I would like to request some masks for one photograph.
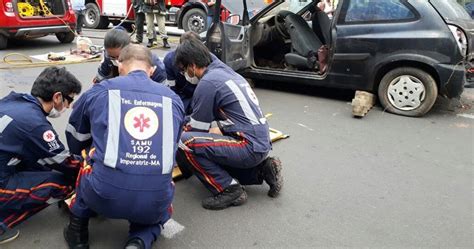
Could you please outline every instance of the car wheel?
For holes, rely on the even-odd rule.
[[[392,113],[406,116],[417,117],[422,116],[428,112],[431,109],[435,102],[438,94],[437,84],[433,77],[428,73],[420,69],[409,67],[402,67],[389,71],[382,79],[378,88],[378,97],[384,109]]]
[[[6,49],[8,44],[8,38],[6,36],[2,35],[0,35],[0,50]]]
[[[58,40],[62,43],[70,43],[74,40],[75,36],[75,34],[71,32],[67,32],[63,33],[56,33],[56,36]]]
[[[205,31],[207,27],[207,17],[206,13],[202,10],[201,9],[193,8],[186,12],[184,16],[183,17],[182,25],[184,30],[187,31],[191,31],[195,32],[199,34]]]
[[[100,10],[96,4],[94,3],[89,3],[87,4],[86,5],[86,9],[84,15],[84,24],[86,28],[96,29],[96,28],[100,29],[104,29],[108,27],[110,22],[109,21],[108,17],[102,16],[100,14]]]

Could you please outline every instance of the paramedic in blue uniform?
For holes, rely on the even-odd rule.
[[[107,32],[107,33],[104,39],[104,46],[105,50],[103,56],[103,60],[98,69],[97,76],[93,79],[94,83],[100,82],[105,79],[108,79],[119,76],[118,65],[118,59],[121,52],[123,48],[131,43],[130,35],[121,27],[119,26]],[[155,69],[150,77],[156,82],[160,83],[164,83],[166,79],[166,74],[165,67],[163,63],[156,54],[152,54],[152,62]]]
[[[186,114],[190,114],[190,106],[192,98],[198,79],[194,77],[194,78],[187,77],[175,64],[175,50],[167,53],[163,61],[165,65],[166,72],[167,78],[166,83],[175,93],[179,95],[183,103]],[[180,40],[180,44],[184,41],[189,39],[193,39],[200,40],[199,34],[189,31],[181,35]]]
[[[281,164],[279,159],[267,157],[272,145],[269,136],[269,127],[259,105],[258,100],[249,84],[245,79],[219,60],[212,58],[209,51],[201,42],[194,39],[189,39],[180,44],[176,51],[176,65],[191,77],[197,77],[199,82],[194,93],[191,107],[193,112],[187,119],[186,131],[182,134],[177,158],[179,167],[191,169],[203,184],[212,192],[213,196],[203,200],[202,206],[207,209],[215,210],[243,204],[247,200],[247,195],[242,185],[262,184],[264,180],[270,187],[268,195],[275,198],[282,188]]]
[[[12,92],[0,101],[0,245],[15,239],[20,233],[14,227],[49,205],[65,198],[71,193],[79,168],[79,161],[72,160],[72,158],[59,139],[58,135],[46,117],[57,118],[70,106],[74,98],[81,90],[81,83],[69,72],[65,68],[49,67],[42,71],[33,84],[31,94],[25,94]]]
[[[151,52],[144,46],[133,44],[124,48],[119,58],[119,66],[120,76],[95,85],[81,96],[73,108],[66,135],[71,153],[78,154],[85,149],[89,151],[85,165],[80,172],[76,189],[76,196],[70,206],[70,222],[64,234],[70,248],[88,248],[88,219],[95,214],[114,219],[125,219],[130,222],[129,235],[126,247],[135,248],[151,248],[152,244],[160,234],[162,225],[170,219],[172,209],[171,205],[174,193],[174,185],[172,181],[172,171],[178,143],[184,122],[184,112],[182,103],[178,96],[167,87],[156,83],[149,78],[153,71]]]

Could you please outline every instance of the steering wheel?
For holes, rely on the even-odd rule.
[[[283,38],[288,39],[290,38],[290,36],[286,28],[285,23],[285,18],[290,14],[292,14],[292,12],[285,10],[281,10],[274,16],[275,24],[275,26],[278,32]]]

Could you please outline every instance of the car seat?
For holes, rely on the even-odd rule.
[[[314,70],[318,68],[318,57],[317,59],[318,50],[323,44],[313,31],[309,26],[307,22],[300,16],[293,13],[285,17],[285,25],[287,30],[290,35],[291,43],[292,43],[291,52],[285,55],[285,59],[286,63],[300,69],[307,69]]]
[[[313,31],[318,37],[324,45],[329,45],[330,41],[331,20],[327,14],[322,11],[317,10],[312,16],[312,27]]]

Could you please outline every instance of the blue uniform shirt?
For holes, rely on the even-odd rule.
[[[104,51],[103,56],[103,60],[98,69],[98,72],[96,78],[98,82],[100,82],[105,79],[113,78],[119,76],[118,67],[113,65],[112,61],[108,55],[106,51]],[[153,64],[156,68],[151,78],[154,81],[160,83],[164,83],[166,79],[166,74],[165,67],[163,63],[156,54],[152,54],[152,60]]]
[[[75,105],[66,130],[66,135],[69,147],[73,154],[80,154],[81,150],[91,146],[96,149],[92,158],[93,164],[92,176],[95,181],[103,182],[123,189],[136,190],[158,190],[173,191],[170,189],[171,174],[178,142],[181,133],[184,117],[183,105],[179,97],[168,88],[151,80],[144,71],[134,71],[126,76],[122,76],[107,80],[95,85],[81,96]]]
[[[175,51],[171,51],[165,56],[164,61],[165,66],[166,70],[167,80],[167,84],[175,93],[179,95],[183,102],[186,112],[189,112],[190,103],[196,87],[196,85],[192,84],[186,80],[185,76],[180,71],[174,64],[175,58]]]
[[[9,177],[19,169],[28,170],[39,170],[41,171],[55,169],[62,172],[74,174],[71,167],[65,161],[70,155],[61,142],[56,132],[46,117],[47,113],[44,112],[40,103],[36,98],[28,94],[21,94],[12,92],[7,96],[0,100],[0,187],[7,183]]]
[[[250,142],[255,152],[268,152],[271,148],[271,142],[269,136],[269,127],[264,116],[259,106],[259,102],[251,87],[245,79],[219,60],[216,57],[207,68],[194,93],[191,107],[193,111],[189,118],[189,125],[191,130],[208,131],[212,122],[216,121],[224,135],[236,136],[243,136]]]

